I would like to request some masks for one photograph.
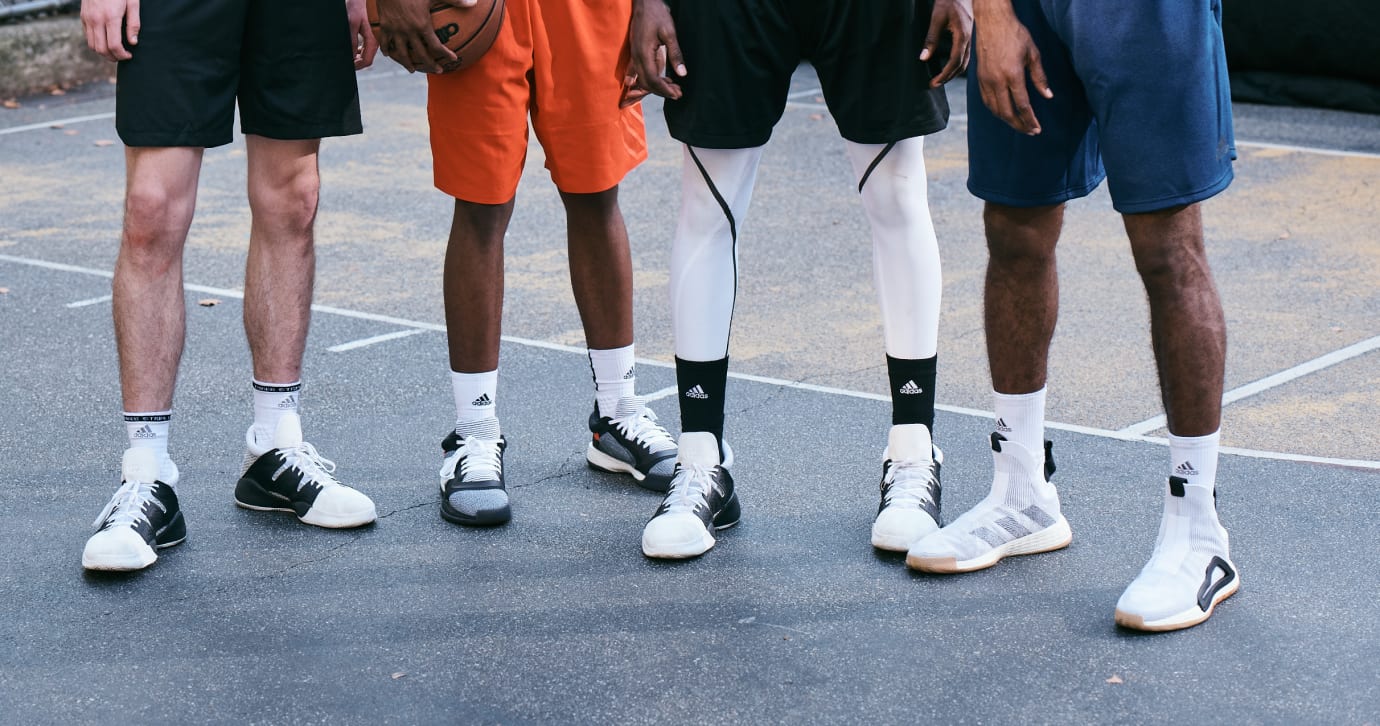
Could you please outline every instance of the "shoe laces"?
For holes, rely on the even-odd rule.
[[[271,478],[276,481],[281,474],[290,469],[295,469],[302,475],[298,484],[298,491],[309,481],[313,482],[324,488],[328,486],[339,486],[340,482],[332,475],[336,468],[335,462],[323,457],[312,444],[302,441],[294,446],[278,448],[278,451],[283,455],[284,464],[275,471]]]
[[[623,417],[610,419],[612,424],[628,439],[640,442],[653,454],[676,448],[676,442],[666,429],[658,423],[655,413],[648,407],[642,406],[636,411]]]
[[[714,485],[714,470],[718,467],[695,464],[680,463],[665,499],[668,513],[679,511],[693,511],[698,505],[707,501],[710,491]]]
[[[885,497],[887,506],[899,505],[923,507],[927,504],[933,504],[933,489],[937,481],[934,460],[925,461],[906,459],[908,460],[893,460],[883,480],[886,486]]]
[[[140,521],[146,521],[144,509],[146,503],[151,502],[166,513],[167,507],[153,495],[155,483],[135,480],[123,481],[110,501],[97,517],[92,526],[99,528],[106,522],[116,526],[125,525],[131,526]]]
[[[451,479],[455,477],[457,464],[460,468],[460,481],[497,481],[501,475],[501,456],[499,440],[473,437],[463,437],[461,446],[443,460],[443,464],[439,473],[443,479]]]

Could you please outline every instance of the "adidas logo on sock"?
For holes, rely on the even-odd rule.
[[[700,385],[696,385],[684,392],[684,395],[689,398],[700,399],[708,399],[709,395],[704,391]]]
[[[1193,467],[1189,461],[1185,461],[1174,469],[1175,473],[1181,476],[1187,477],[1190,476],[1196,476],[1200,473]]]
[[[470,405],[478,407],[492,406],[493,402],[491,398],[485,393],[472,401]]]
[[[291,395],[279,402],[277,407],[281,409],[295,409],[297,406],[297,399]]]
[[[635,369],[631,367],[623,377],[623,380],[630,380],[635,378]]]
[[[899,390],[900,394],[913,395],[920,394],[924,392],[913,380],[908,380]]]
[[[157,437],[156,433],[146,424],[135,431],[132,438],[143,439],[152,439]]]
[[[999,432],[1008,433],[1012,432],[1012,429],[1006,424],[1003,419],[999,417],[996,421],[996,428]]]

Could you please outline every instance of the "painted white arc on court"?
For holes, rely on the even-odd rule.
[[[1289,453],[1223,447],[1221,452],[1248,457],[1297,462],[1333,465],[1380,471],[1380,461],[1340,459]],[[886,402],[891,401],[888,396],[762,376],[729,372],[730,378],[813,392]],[[1117,440],[1168,446],[1167,439],[1060,422],[1046,422],[1046,428]],[[390,323],[400,327],[445,332],[445,326],[395,317],[320,305],[311,305],[314,311],[370,321]],[[108,278],[114,277],[112,272],[62,263],[0,254],[0,261],[42,268]],[[502,336],[503,341],[524,346],[587,355],[584,348],[512,336]],[[937,410],[955,414],[990,419],[995,415],[990,411],[937,404]],[[241,291],[214,287],[186,284],[184,289],[238,299],[244,298]],[[666,369],[674,369],[673,363],[638,357],[637,364]]]

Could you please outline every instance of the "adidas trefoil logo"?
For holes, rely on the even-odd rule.
[[[1200,473],[1193,467],[1189,461],[1185,461],[1178,465],[1174,470],[1176,474],[1186,477],[1191,476],[1196,476]]]
[[[294,395],[289,395],[288,397],[280,401],[277,407],[280,409],[295,409],[297,406],[297,400]]]
[[[700,399],[708,399],[709,395],[703,390],[701,386],[697,384],[685,392],[684,395],[689,398]]]
[[[133,437],[140,439],[152,439],[157,437],[156,433],[146,424],[134,432]]]
[[[1003,419],[999,417],[996,421],[996,429],[1000,432],[1009,433],[1013,430],[1006,424]]]
[[[908,380],[899,390],[900,394],[913,395],[920,394],[924,392],[913,380]]]
[[[478,407],[492,406],[493,402],[491,398],[485,393],[472,401],[470,405]]]
[[[623,377],[623,380],[630,380],[635,378],[635,369],[631,367]]]

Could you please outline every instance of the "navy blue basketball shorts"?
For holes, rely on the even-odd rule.
[[[1145,213],[1193,203],[1213,196],[1231,184],[1235,154],[1229,86],[1222,35],[1220,0],[1156,0],[1148,2],[1107,2],[1103,0],[1012,0],[1018,18],[1027,27],[1040,52],[1054,98],[1045,100],[1028,85],[1032,106],[1043,132],[1033,138],[1016,131],[992,114],[982,103],[977,77],[982,60],[975,51],[968,77],[970,192],[988,202],[1017,207],[1054,205],[1090,194],[1106,177],[1115,209],[1122,213]]]

